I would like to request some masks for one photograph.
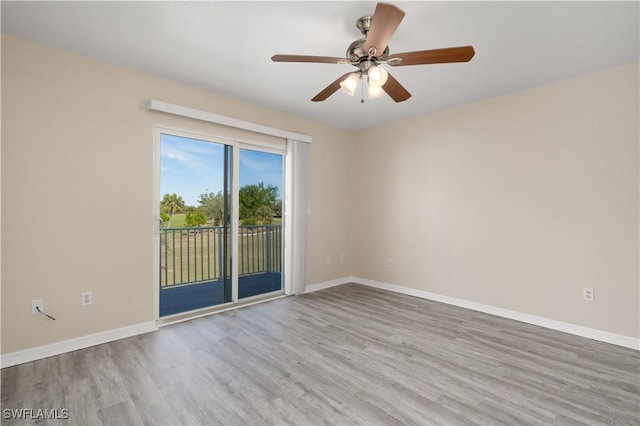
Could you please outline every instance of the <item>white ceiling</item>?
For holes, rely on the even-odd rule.
[[[183,2],[1,2],[2,31],[116,64],[312,119],[339,128],[358,129],[483,99],[602,69],[639,61],[639,2],[393,2],[407,13],[390,44],[391,53],[473,44],[476,54],[470,63],[428,65],[387,68],[414,96],[407,101],[396,104],[387,96],[361,104],[359,99],[338,91],[325,102],[313,103],[309,99],[341,75],[355,68],[350,65],[287,63],[274,63],[269,59],[275,53],[333,56],[344,56],[347,46],[361,35],[355,26],[356,18],[374,13],[376,2]]]

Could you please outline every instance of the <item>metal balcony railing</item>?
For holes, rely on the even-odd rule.
[[[202,226],[200,227],[168,228],[161,230],[160,241],[160,275],[161,287],[165,287],[217,280],[222,278],[224,256],[223,245],[225,228],[220,226]],[[282,243],[282,225],[240,225],[239,229],[238,266],[240,276],[244,275],[269,272],[281,272],[282,257],[281,253]],[[226,238],[229,246],[231,238]]]

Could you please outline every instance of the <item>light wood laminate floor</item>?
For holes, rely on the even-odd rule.
[[[299,424],[428,424],[451,425],[483,424],[536,425],[613,424],[640,425],[640,361],[636,351],[464,309],[353,284],[349,284],[301,296],[290,297],[165,327],[159,331],[25,364],[2,369],[2,408],[69,409],[69,420],[41,421],[37,423],[97,425],[102,424]],[[2,424],[36,423],[3,419]]]

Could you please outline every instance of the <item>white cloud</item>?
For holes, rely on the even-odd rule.
[[[222,169],[222,157],[223,151],[221,145],[205,142],[171,136],[163,135],[161,150],[161,157],[176,162],[186,171],[199,177],[206,177],[211,175],[222,174],[215,169]]]

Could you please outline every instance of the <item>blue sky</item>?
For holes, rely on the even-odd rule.
[[[206,142],[172,135],[162,134],[161,139],[160,162],[160,199],[167,193],[175,193],[181,196],[187,205],[197,206],[199,195],[206,192],[212,192],[216,193],[222,189],[223,183],[223,159],[224,149],[222,144]],[[240,186],[262,182],[278,187],[280,196],[282,196],[282,155],[249,150],[240,149]]]

